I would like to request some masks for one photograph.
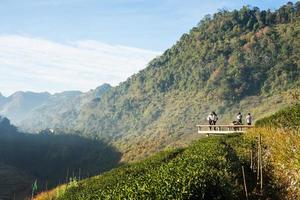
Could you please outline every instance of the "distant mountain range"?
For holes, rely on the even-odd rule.
[[[10,96],[9,97],[5,97],[0,94],[0,114],[6,116],[12,120],[16,123],[17,123],[26,118],[26,115],[35,108],[41,105],[47,101],[51,96],[51,94],[44,92],[45,93],[24,92],[23,92],[19,91],[21,92],[16,92]]]
[[[21,125],[21,128],[29,127],[29,125],[23,126],[20,124],[26,124],[22,121],[27,121],[34,126],[42,121],[47,121],[46,126],[40,126],[36,129],[28,128],[28,130],[34,131],[49,128],[49,120],[48,116],[57,116],[63,113],[71,113],[78,112],[83,104],[89,102],[93,99],[99,98],[102,94],[112,87],[108,84],[103,84],[95,89],[85,93],[78,91],[67,91],[59,93],[52,94],[45,92],[41,93],[27,92],[21,92],[23,91],[16,92],[8,97],[4,97],[4,96],[0,94],[0,114],[10,119],[15,125]]]

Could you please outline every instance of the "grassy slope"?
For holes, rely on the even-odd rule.
[[[117,199],[221,199],[239,199],[243,196],[240,171],[243,160],[240,160],[233,147],[241,146],[241,136],[229,136],[227,137],[214,137],[202,139],[185,149],[181,149],[164,152],[158,154],[141,162],[126,165],[99,176],[78,182],[64,192],[59,192],[59,199]],[[51,199],[44,194],[36,199]],[[56,196],[58,193],[52,191],[52,195]]]
[[[271,128],[267,126],[259,128],[255,128],[243,136],[238,135],[218,137],[211,137],[202,139],[184,149],[171,150],[157,154],[141,162],[125,165],[99,176],[70,184],[67,190],[65,185],[64,187],[39,196],[37,200],[54,199],[147,199],[216,199],[220,198],[227,199],[238,199],[243,198],[243,191],[241,179],[241,165],[245,165],[248,185],[248,190],[251,198],[255,199],[259,198],[255,194],[255,184],[253,178],[253,173],[247,167],[250,163],[250,151],[256,152],[256,138],[261,134],[264,148],[263,147],[264,188],[263,195],[260,199],[272,198],[273,199],[297,199],[300,191],[300,158],[298,153],[300,150],[300,133],[298,128],[288,130],[279,128]],[[286,108],[265,119],[260,120],[260,122],[277,119],[281,119],[281,123],[286,120],[286,113],[290,113],[294,115],[299,115],[299,104],[297,104]],[[300,123],[296,117],[294,123]]]
[[[298,103],[293,106],[291,106],[281,110],[278,112],[268,117],[266,117],[256,122],[256,125],[261,126],[274,126],[280,128],[285,128],[294,129],[299,128],[300,124],[300,103]]]
[[[261,135],[264,148],[264,155],[266,174],[272,181],[273,185],[277,187],[282,199],[290,199],[292,200],[300,198],[300,122],[300,103],[285,108],[270,116],[257,121],[257,125],[261,127],[249,131],[245,136],[246,140],[255,146],[257,143],[257,138]]]

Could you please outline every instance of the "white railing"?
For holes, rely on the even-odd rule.
[[[248,129],[253,128],[253,126],[251,125],[197,125],[198,131],[198,133],[209,134],[220,134],[237,133],[243,133]]]

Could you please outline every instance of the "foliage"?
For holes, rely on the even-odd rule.
[[[268,117],[263,118],[256,122],[256,125],[259,126],[274,126],[279,128],[292,129],[300,129],[300,105],[299,103],[281,110],[272,115]]]
[[[214,109],[220,116],[220,122],[230,123],[237,111],[248,112],[260,109],[264,101],[269,101],[270,96],[279,96],[282,91],[299,87],[300,73],[299,63],[300,47],[299,39],[300,24],[299,19],[292,16],[299,16],[299,4],[291,6],[287,5],[274,12],[268,11],[260,11],[256,8],[252,9],[245,7],[239,11],[228,12],[224,11],[217,13],[211,18],[203,21],[188,34],[183,35],[179,41],[161,56],[150,62],[147,68],[102,96],[98,103],[85,106],[78,119],[76,128],[83,131],[85,135],[93,135],[115,141],[122,148],[126,148],[126,143],[133,142],[139,143],[146,138],[154,142],[159,141],[155,148],[159,149],[186,134],[190,134],[194,129],[195,124],[205,121],[206,114]],[[275,101],[273,106],[269,107],[265,112],[276,110],[282,105]],[[256,96],[259,102],[257,104],[252,96]],[[242,104],[243,100],[248,103]],[[291,17],[281,17],[286,15]]]
[[[246,176],[249,194],[251,199],[298,199],[300,194],[300,159],[299,155],[300,139],[300,129],[284,129],[266,124],[266,127],[255,128],[249,131],[242,137],[238,135],[218,137],[203,138],[187,148],[162,152],[141,162],[126,165],[113,170],[102,175],[81,181],[75,186],[66,190],[62,196],[50,196],[54,199],[165,199],[243,199],[242,184],[240,170],[242,165],[246,166]],[[250,161],[256,157],[250,157],[249,152],[255,147],[259,136],[262,136],[263,155],[264,185],[263,196],[257,196],[257,192],[255,191],[256,179],[249,171]],[[271,117],[273,120],[277,119],[284,119],[287,112],[292,115],[298,113],[298,109],[299,103],[280,111]],[[41,198],[45,200],[48,198]]]
[[[256,124],[260,127],[252,130],[245,134],[245,138],[255,143],[255,140],[260,136],[262,137],[262,141],[265,147],[265,160],[266,165],[269,169],[268,173],[272,172],[271,176],[275,184],[280,188],[281,199],[300,199],[300,158],[299,154],[300,150],[300,104],[298,103],[283,109],[268,117],[266,117],[256,122]]]
[[[279,129],[267,127],[263,127],[261,128],[257,128],[250,131],[245,135],[246,139],[254,142],[261,134],[263,144],[265,147],[264,152],[265,167],[267,167],[268,171],[266,169],[267,174],[272,178],[275,185],[282,190],[276,191],[281,195],[280,199],[288,199],[292,200],[300,198],[300,158],[299,154],[300,150],[300,132],[289,130]]]
[[[238,136],[231,138],[229,137],[225,139],[220,137],[215,137],[203,139],[195,143],[186,149],[169,150],[158,154],[141,162],[127,165],[120,167],[102,175],[79,182],[77,187],[71,187],[61,196],[57,199],[153,199],[239,199],[242,191],[240,181],[240,173],[237,172],[241,165],[240,161],[231,149],[229,144]]]
[[[195,132],[195,123],[205,123],[207,114],[214,110],[219,115],[220,123],[229,123],[233,121],[236,113],[240,111],[244,113],[252,112],[256,119],[279,109],[287,100],[282,97],[282,93],[288,90],[296,90],[300,85],[300,67],[299,63],[300,47],[300,2],[294,3],[289,3],[274,11],[248,7],[232,11],[222,10],[211,16],[206,16],[198,25],[182,36],[176,44],[161,55],[150,62],[146,68],[119,85],[108,90],[99,97],[79,107],[72,107],[68,110],[60,109],[50,112],[43,112],[42,107],[38,114],[32,116],[26,123],[31,128],[55,128],[72,133],[74,129],[79,131],[84,137],[93,138],[100,138],[115,143],[121,151],[126,152],[126,159],[134,160],[136,157],[132,147],[137,146],[143,155],[147,155],[180,141]],[[68,107],[57,104],[58,108]],[[267,102],[268,106],[264,107]]]

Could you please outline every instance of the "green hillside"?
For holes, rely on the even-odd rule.
[[[124,152],[128,152],[126,160],[136,159],[136,155],[130,153],[133,147],[142,157],[169,145],[176,145],[195,136],[195,124],[200,123],[206,123],[206,115],[213,110],[219,114],[220,123],[229,123],[234,120],[237,112],[252,112],[256,119],[267,115],[279,109],[288,101],[285,97],[285,92],[299,88],[300,84],[300,67],[299,63],[300,47],[300,3],[288,4],[275,11],[262,11],[257,8],[244,7],[238,11],[221,11],[211,16],[206,17],[186,35],[185,33],[174,46],[149,63],[148,67],[105,94],[97,101],[85,106],[76,122],[76,129],[81,130],[87,135],[92,135],[114,141]]]
[[[287,199],[292,200],[300,198],[300,159],[299,155],[300,149],[300,130],[299,126],[300,122],[299,113],[299,104],[294,104],[283,109],[268,117],[262,119],[257,122],[259,127],[252,130],[245,134],[245,139],[255,145],[258,137],[262,138],[264,149],[264,163],[267,179],[272,181],[269,187],[277,186],[276,192],[280,194],[281,199]]]
[[[183,146],[198,137],[195,131],[195,124],[200,123],[206,123],[206,115],[213,110],[219,115],[220,123],[227,124],[234,120],[237,112],[247,113],[251,112],[256,119],[269,115],[290,101],[286,93],[297,90],[300,86],[300,64],[299,60],[300,50],[300,2],[294,3],[289,3],[274,11],[260,9],[256,7],[244,7],[239,10],[229,11],[223,10],[211,16],[208,15],[201,20],[198,25],[182,36],[174,46],[167,50],[159,57],[151,61],[146,68],[119,85],[108,90],[100,97],[86,102],[79,106],[71,101],[63,101],[49,106],[42,107],[31,115],[23,124],[28,129],[58,128],[64,132],[80,132],[84,137],[104,139],[116,145],[124,154],[124,160],[136,160],[169,146]],[[58,109],[64,107],[67,102],[67,109]]]
[[[101,175],[81,181],[73,181],[47,193],[43,193],[36,198],[36,200],[60,199],[84,200],[91,199],[245,199],[245,193],[242,175],[242,166],[244,166],[247,191],[250,199],[266,199],[281,200],[285,199],[290,200],[299,199],[300,195],[300,178],[299,174],[300,166],[299,150],[300,144],[300,129],[286,130],[279,128],[271,128],[269,123],[266,127],[256,128],[243,135],[217,136],[205,138],[195,142],[187,148],[172,150],[161,152],[151,157],[140,162],[129,164],[110,171]],[[260,147],[257,142],[259,137],[261,137],[261,152],[263,175],[263,190],[260,189],[260,178],[257,182],[257,160],[258,156],[257,152]],[[288,112],[293,115],[298,113],[297,109],[300,105],[293,105],[278,112],[270,117],[273,119],[283,119],[286,117],[285,113]],[[295,121],[299,124],[300,119],[296,117]]]
[[[243,194],[241,184],[241,173],[239,173],[242,163],[239,159],[236,153],[232,148],[231,144],[238,145],[239,136],[223,138],[219,137],[203,139],[195,143],[186,149],[172,150],[160,153],[142,162],[128,165],[121,167],[99,176],[79,182],[71,183],[64,189],[58,192],[59,195],[57,199],[72,199],[76,200],[99,199],[241,199]]]
[[[298,102],[298,104],[286,108],[268,117],[266,117],[256,122],[256,125],[261,126],[275,126],[280,128],[299,129],[300,129],[300,105]]]

